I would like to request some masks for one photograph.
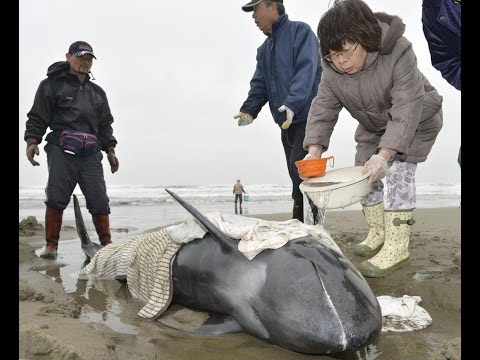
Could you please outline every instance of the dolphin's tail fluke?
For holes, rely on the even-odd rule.
[[[76,226],[77,233],[80,238],[81,242],[81,246],[83,251],[88,258],[93,258],[98,250],[102,248],[101,245],[92,242],[89,237],[87,232],[81,212],[78,200],[76,196],[77,195],[73,195],[74,205],[74,210]]]
[[[178,195],[167,189],[164,189],[178,202],[192,215],[197,219],[218,242],[224,251],[228,252],[239,253],[237,246],[233,242],[231,238],[221,231],[207,218],[203,215],[195,208],[184,200]]]

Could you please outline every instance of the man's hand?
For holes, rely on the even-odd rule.
[[[30,163],[34,166],[39,166],[40,164],[36,161],[34,160],[34,156],[37,155],[39,155],[39,151],[38,146],[36,143],[29,143],[31,144],[27,145],[26,152],[27,159],[28,159]]]
[[[119,166],[119,162],[118,159],[115,154],[114,148],[110,148],[106,151],[107,155],[107,158],[110,164],[112,174],[118,171]]]
[[[250,114],[241,112],[238,113],[238,114],[234,116],[234,119],[238,119],[238,126],[243,126],[248,125],[252,123],[254,119],[253,118]]]
[[[380,155],[374,154],[364,165],[363,173],[365,173],[370,169],[371,173],[369,177],[368,184],[370,185],[374,182],[383,178],[387,175],[389,175],[390,171],[386,159]]]
[[[282,123],[281,128],[285,130],[288,129],[292,122],[294,115],[294,113],[291,109],[284,105],[282,105],[278,110],[279,112],[283,112],[286,111],[286,120]]]

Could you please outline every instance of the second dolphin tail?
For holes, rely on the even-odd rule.
[[[77,195],[73,195],[74,205],[74,210],[76,226],[77,233],[80,238],[82,250],[89,259],[94,257],[98,250],[102,248],[101,245],[92,242],[89,237],[87,232],[81,212],[78,200],[76,196]]]

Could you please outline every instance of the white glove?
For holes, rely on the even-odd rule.
[[[284,105],[283,105],[278,109],[279,112],[283,112],[286,111],[286,120],[282,123],[281,128],[285,130],[286,129],[288,129],[292,122],[294,115],[294,113],[291,109]]]
[[[243,126],[248,125],[252,123],[254,119],[253,118],[250,114],[241,112],[238,113],[238,114],[234,116],[234,119],[238,119],[238,126]]]
[[[322,147],[320,146],[316,146],[310,145],[308,149],[308,153],[304,158],[304,160],[311,159],[321,158],[322,152]]]
[[[390,174],[390,172],[387,161],[380,155],[374,154],[364,165],[365,172],[370,169],[371,173],[368,182],[370,185],[374,182],[381,179]]]

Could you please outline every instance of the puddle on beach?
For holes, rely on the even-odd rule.
[[[48,260],[49,264],[42,267],[36,267],[31,269],[43,274],[52,280],[62,285],[66,293],[73,295],[75,299],[82,307],[80,316],[80,320],[87,323],[102,323],[114,331],[119,333],[135,335],[139,333],[138,327],[134,325],[136,313],[141,309],[142,305],[139,301],[131,297],[128,291],[125,283],[109,280],[80,280],[75,278],[72,274],[83,268],[86,264],[86,257],[83,253],[78,240],[67,240],[61,242],[61,248],[55,261]],[[37,257],[45,249],[42,247],[36,250]]]

